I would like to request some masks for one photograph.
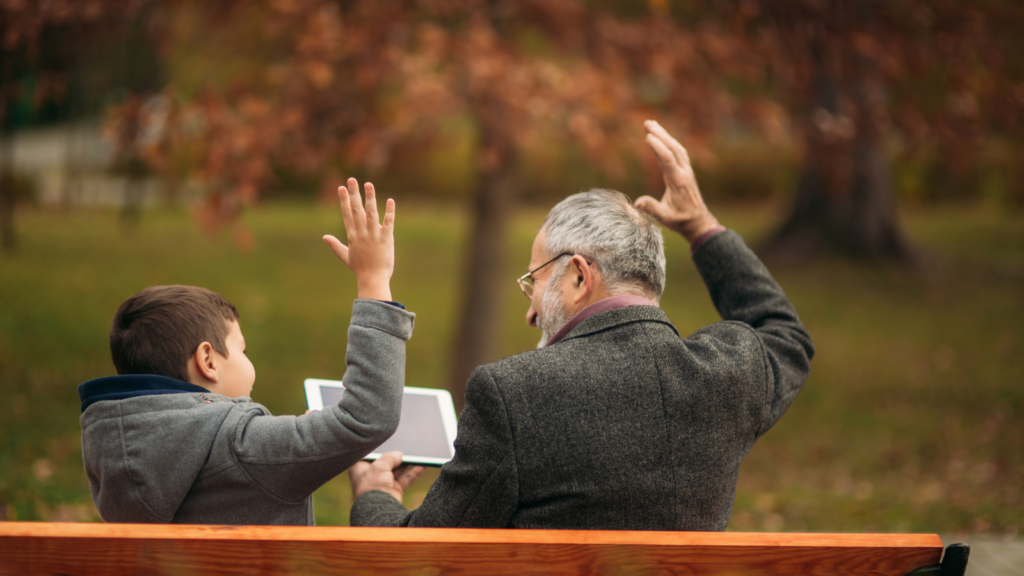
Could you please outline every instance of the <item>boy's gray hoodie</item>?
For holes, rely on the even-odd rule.
[[[83,457],[93,499],[102,517],[109,522],[153,522],[157,523],[314,525],[311,495],[316,489],[361,459],[393,434],[400,418],[405,362],[405,341],[411,336],[415,315],[389,303],[356,299],[348,333],[346,391],[339,404],[302,416],[272,416],[267,409],[245,397],[230,399],[194,385],[161,376],[131,375],[103,378],[84,383],[79,388],[83,410],[81,418]]]

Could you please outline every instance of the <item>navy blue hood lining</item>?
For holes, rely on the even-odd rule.
[[[119,400],[141,396],[154,395],[188,393],[205,393],[210,392],[206,388],[169,377],[154,375],[122,375],[111,376],[90,380],[78,386],[78,392],[81,402],[81,412],[85,412],[87,408],[95,402],[107,400]]]

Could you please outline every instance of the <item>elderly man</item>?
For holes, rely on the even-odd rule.
[[[642,196],[633,206],[621,193],[595,190],[566,198],[549,212],[534,242],[528,272],[518,280],[531,302],[526,322],[543,330],[540,348],[476,368],[466,387],[466,406],[459,421],[455,453],[418,509],[410,513],[401,503],[402,493],[422,469],[400,466],[400,453],[391,453],[372,464],[360,463],[350,471],[354,491],[351,525],[590,529],[725,530],[731,513],[740,463],[758,438],[776,423],[798,394],[809,371],[813,345],[796,312],[766,268],[735,233],[722,228],[703,203],[685,149],[655,122],[646,122],[647,142],[659,161],[667,188],[661,201]],[[682,339],[658,303],[666,281],[662,232],[643,211],[690,242],[694,261],[723,320]]]

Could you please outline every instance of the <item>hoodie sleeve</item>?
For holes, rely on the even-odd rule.
[[[401,412],[405,365],[405,341],[412,336],[415,315],[400,308],[380,301],[359,299],[355,301],[348,334],[347,369],[343,379],[347,390],[338,404],[303,416],[266,416],[256,411],[249,412],[240,422],[235,433],[234,448],[239,462],[253,479],[272,495],[290,502],[301,501],[322,485],[354,464],[389,438],[397,428]]]

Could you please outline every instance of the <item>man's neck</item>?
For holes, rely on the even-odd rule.
[[[591,304],[576,312],[572,318],[554,335],[550,339],[544,346],[553,344],[561,340],[577,325],[591,316],[613,309],[639,305],[649,305],[657,307],[657,303],[645,297],[628,294],[607,297]]]
[[[616,295],[610,293],[602,287],[591,291],[584,300],[579,303],[571,312],[573,317],[590,306],[606,299],[616,296]]]

